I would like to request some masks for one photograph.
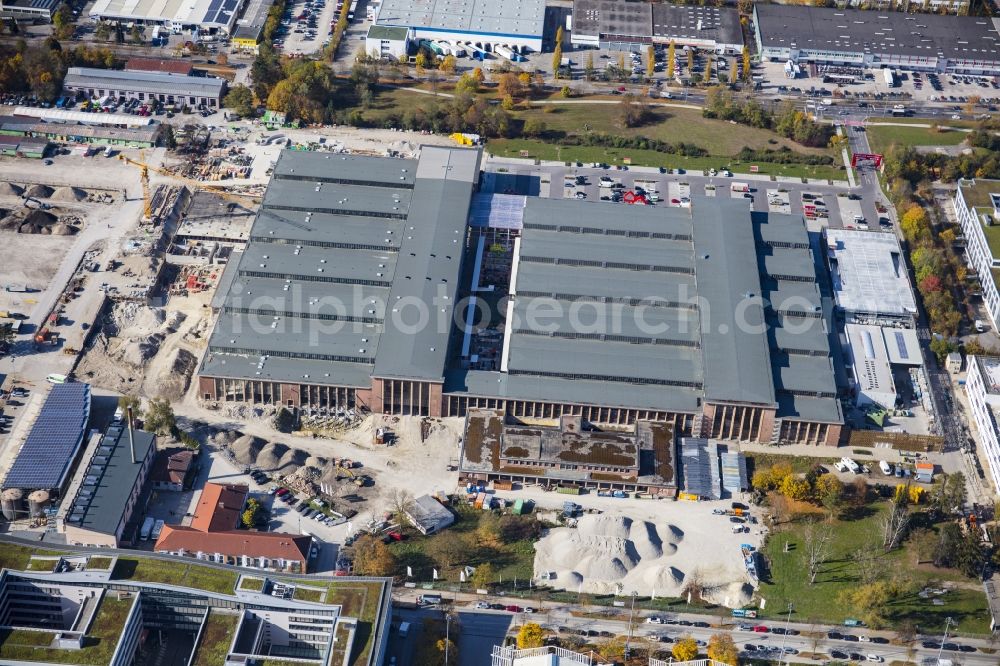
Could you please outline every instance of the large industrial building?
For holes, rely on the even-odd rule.
[[[912,326],[917,310],[916,302],[899,242],[894,234],[859,230],[826,228],[824,234],[826,255],[825,260],[830,273],[836,306],[847,322],[900,324]]]
[[[186,76],[168,73],[137,71],[131,72],[79,67],[70,67],[64,79],[63,88],[65,93],[86,95],[91,99],[99,99],[108,96],[115,98],[137,99],[142,102],[157,100],[162,103],[195,108],[201,106],[212,109],[220,108],[226,88],[226,81],[220,78],[204,76]]]
[[[799,5],[754,3],[754,24],[757,49],[763,59],[784,62],[827,64],[876,69],[885,68],[908,70],[990,75],[1000,74],[1000,30],[995,18],[905,13],[906,12],[811,7]]]
[[[86,546],[115,548],[134,545],[138,540],[141,523],[149,495],[146,482],[156,454],[156,435],[140,430],[130,429],[120,422],[111,426],[104,435],[93,434],[81,467],[81,472],[76,475],[59,512],[57,526],[70,544]]]
[[[985,356],[970,356],[967,360],[968,368],[965,389],[970,404],[972,415],[978,434],[978,441],[987,462],[987,467],[995,489],[1000,489],[1000,372],[1000,358]]]
[[[1000,329],[1000,292],[997,287],[996,277],[1000,269],[1000,181],[983,179],[966,180],[960,178],[953,200],[955,212],[966,240],[966,259],[973,272],[978,275],[983,300],[995,331]]]
[[[408,28],[412,39],[440,40],[471,46],[489,51],[501,45],[519,52],[542,51],[545,13],[545,0],[382,0],[375,12],[375,25]]]
[[[678,434],[737,441],[838,443],[843,422],[830,355],[830,306],[820,295],[806,228],[800,217],[751,213],[744,199],[696,199],[693,208],[648,207],[477,193],[480,155],[472,149],[424,147],[418,161],[290,151],[281,154],[240,262],[230,262],[220,282],[219,316],[199,371],[200,396],[207,401],[244,401],[332,411],[353,408],[391,414],[463,416],[472,408],[495,409],[514,419],[578,416],[586,423],[630,425],[640,421],[670,421]],[[489,314],[492,323],[477,320],[493,294],[510,296],[507,312]]]
[[[298,664],[302,666],[379,666],[386,657],[391,617],[391,579],[371,578],[284,580],[240,576],[229,590],[219,590],[218,582],[233,574],[222,570],[191,571],[188,586],[158,582],[155,560],[119,561],[116,556],[67,555],[33,558],[25,571],[5,569],[0,573],[0,621],[4,626],[0,641],[3,663],[20,666],[63,664],[96,664],[119,666],[156,661],[155,654],[171,654],[175,664]],[[145,567],[147,583],[129,579],[135,566]]]
[[[636,51],[648,45],[666,45],[673,42],[679,47],[688,46],[714,51],[719,54],[740,52],[744,46],[739,14],[735,7],[704,4],[698,5],[678,5],[666,3],[624,2],[617,0],[575,0],[573,4],[571,43],[577,46]]]
[[[242,4],[241,0],[97,0],[88,13],[93,21],[111,21],[148,26],[161,26],[179,33],[180,31],[231,34]]]
[[[34,396],[27,406],[16,430],[12,434],[6,446],[17,447],[16,456],[3,481],[3,491],[16,490],[26,494],[32,491],[46,492],[46,499],[61,497],[69,481],[71,470],[80,452],[88,426],[91,404],[91,393],[89,384],[75,382],[53,385],[42,403],[40,395]]]

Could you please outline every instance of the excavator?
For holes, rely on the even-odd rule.
[[[243,204],[249,203],[258,204],[262,201],[259,196],[232,192],[222,187],[211,185],[189,178],[174,174],[165,169],[148,165],[145,161],[144,153],[140,153],[140,160],[135,160],[122,153],[118,153],[118,159],[126,163],[141,168],[141,180],[143,192],[144,206],[143,220],[149,222],[152,218],[152,203],[149,180],[149,171],[153,171],[182,183],[195,190],[201,190],[213,193],[228,200]]]

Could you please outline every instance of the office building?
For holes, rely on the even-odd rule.
[[[977,433],[977,440],[986,463],[987,471],[996,493],[1000,487],[1000,371],[1000,358],[985,356],[970,356],[967,360],[967,375],[965,388],[971,409],[972,417]]]
[[[978,275],[979,288],[994,330],[1000,330],[1000,292],[997,287],[997,276],[1000,272],[1000,181],[983,179],[960,179],[953,200],[954,209],[966,242],[966,257],[971,273]]]

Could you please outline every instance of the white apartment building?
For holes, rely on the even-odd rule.
[[[982,295],[994,328],[1000,330],[1000,292],[997,287],[993,271],[1000,266],[1000,253],[993,248],[1000,248],[1000,181],[981,179],[966,180],[960,179],[953,202],[957,218],[966,241],[967,260],[971,268],[979,275],[982,289]]]
[[[967,359],[968,371],[965,388],[970,404],[974,423],[978,432],[978,440],[987,461],[988,474],[992,480],[994,489],[1000,488],[1000,430],[997,416],[1000,409],[1000,358],[992,357],[971,356]]]

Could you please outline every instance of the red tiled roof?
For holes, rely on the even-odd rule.
[[[185,75],[190,75],[193,69],[193,65],[189,62],[181,60],[137,57],[133,57],[128,59],[125,66],[125,71],[137,71],[158,72]]]
[[[159,552],[177,552],[182,550],[188,553],[202,552],[208,554],[218,553],[231,557],[237,557],[245,555],[253,557],[265,557],[273,560],[300,561],[304,573],[312,537],[270,532],[258,532],[242,530],[232,530],[213,532],[202,532],[189,527],[164,525],[154,549]]]
[[[195,509],[191,527],[202,532],[217,532],[235,529],[240,519],[240,514],[246,501],[249,489],[246,485],[206,483]]]

